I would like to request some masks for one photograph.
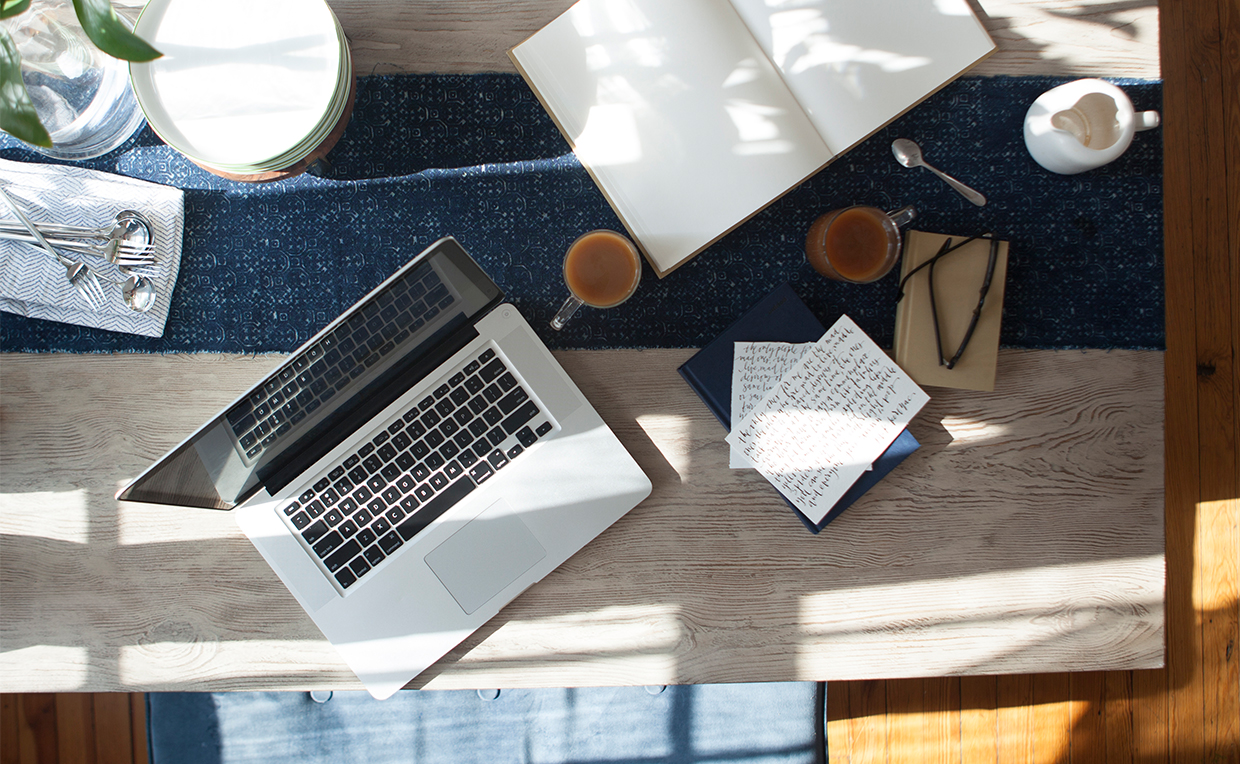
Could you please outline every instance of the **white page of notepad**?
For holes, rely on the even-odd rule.
[[[730,433],[726,439],[811,521],[818,523],[930,399],[849,317],[843,315],[778,384]]]
[[[753,342],[735,342],[734,347],[731,411],[731,421],[734,429],[749,414],[802,358],[813,343]],[[754,468],[754,464],[745,458],[738,446],[731,446],[729,464],[732,469]]]

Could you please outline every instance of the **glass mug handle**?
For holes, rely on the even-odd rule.
[[[574,295],[570,295],[550,322],[551,329],[558,331],[562,329],[566,323],[584,303]]]
[[[886,213],[897,229],[902,228],[911,222],[916,216],[916,210],[913,205],[909,205],[897,210]]]

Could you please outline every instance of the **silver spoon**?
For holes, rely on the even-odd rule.
[[[123,282],[100,277],[104,281],[120,287],[122,299],[128,308],[136,312],[147,312],[154,306],[157,296],[154,284],[149,278],[139,275],[131,275]]]
[[[924,167],[930,170],[975,205],[983,206],[987,203],[984,195],[926,163],[923,158],[919,145],[912,140],[900,138],[894,141],[892,145],[893,154],[899,163],[905,167]]]
[[[153,226],[147,218],[135,210],[122,210],[115,215],[115,223],[109,235],[110,239],[118,240],[123,244],[129,244],[140,249],[153,248],[154,244]]]
[[[129,308],[137,312],[147,312],[154,306],[157,294],[153,282],[144,276],[132,275],[121,285],[122,298]]]

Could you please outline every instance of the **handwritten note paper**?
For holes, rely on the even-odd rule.
[[[889,445],[930,398],[849,318],[843,315],[759,403],[734,428],[726,439],[808,517],[817,523]]]
[[[802,358],[813,343],[751,342],[735,342],[734,347],[733,376],[732,381],[731,421],[734,427],[746,417]],[[734,469],[755,467],[743,454],[738,447],[732,446],[729,466]]]

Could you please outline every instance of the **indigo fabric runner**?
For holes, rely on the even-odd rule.
[[[259,185],[230,182],[199,169],[161,142],[147,127],[105,157],[77,164],[186,189],[182,267],[164,337],[153,339],[0,314],[0,352],[289,352],[441,235],[454,235],[484,267],[552,348],[691,347],[703,346],[776,285],[787,280],[825,324],[846,312],[880,345],[891,347],[898,269],[873,285],[847,285],[822,279],[804,262],[804,237],[812,220],[832,208],[861,203],[891,209],[913,203],[920,215],[911,228],[960,235],[990,231],[1011,242],[1001,341],[1005,346],[1027,348],[1160,348],[1164,347],[1161,131],[1138,133],[1130,149],[1114,163],[1077,176],[1057,176],[1036,165],[1023,146],[1022,125],[1026,109],[1040,93],[1068,80],[1044,77],[972,77],[956,80],[662,280],[647,267],[636,296],[609,312],[584,307],[561,333],[546,325],[566,293],[560,270],[566,246],[582,231],[623,227],[538,102],[517,74],[380,76],[361,78],[353,119],[332,154],[330,173]],[[925,169],[904,169],[893,159],[889,145],[896,136],[918,140],[929,162],[984,192],[990,203],[975,208]],[[1161,109],[1161,82],[1113,79],[1140,109]],[[17,161],[52,162],[0,134],[0,156]]]

